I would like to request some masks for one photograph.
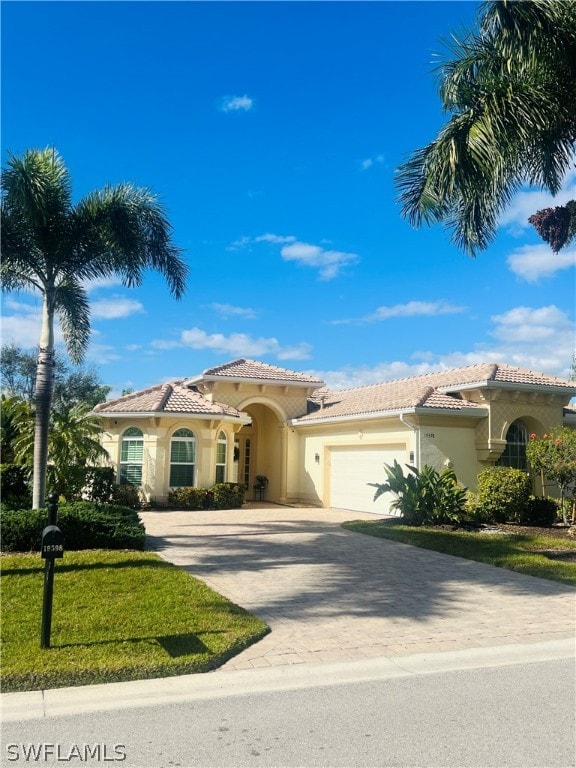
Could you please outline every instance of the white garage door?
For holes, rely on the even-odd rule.
[[[376,490],[368,483],[382,483],[386,481],[385,464],[393,464],[395,459],[403,466],[407,460],[405,446],[368,446],[364,448],[330,448],[330,507],[381,514],[390,514],[389,505],[394,496],[390,494],[383,494],[375,503],[373,499]]]

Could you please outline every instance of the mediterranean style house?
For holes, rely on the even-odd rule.
[[[553,427],[566,425],[576,429],[576,410],[568,404],[576,394],[575,382],[497,363],[480,364],[340,391],[329,390],[318,378],[253,360],[238,359],[204,371],[201,375],[160,385],[100,404],[94,409],[104,429],[103,444],[117,470],[118,482],[138,484],[147,499],[165,503],[170,489],[181,486],[209,487],[223,481],[244,483],[248,499],[260,498],[280,504],[306,504],[386,514],[390,500],[385,494],[374,503],[372,483],[385,481],[384,465],[398,461],[401,465],[451,467],[462,485],[474,489],[479,471],[497,463],[526,469],[525,445],[531,433],[541,435]],[[268,479],[263,489],[256,478]]]

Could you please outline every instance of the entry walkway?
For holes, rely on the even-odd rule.
[[[256,504],[238,511],[184,512],[142,512],[151,546],[165,559],[189,571],[217,591],[268,622],[272,633],[229,661],[220,671],[268,667],[309,662],[332,662],[373,657],[394,657],[575,638],[575,591],[567,586],[446,555],[343,530],[340,523],[354,519],[374,519],[374,515],[330,509],[296,508]]]

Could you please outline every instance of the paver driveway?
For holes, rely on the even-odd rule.
[[[182,512],[143,512],[149,543],[163,558],[183,567],[223,595],[266,620],[273,632],[228,662],[223,670],[364,658],[374,656],[396,656],[568,638],[575,635],[575,594],[571,587],[474,562],[346,531],[339,526],[343,521],[374,516],[341,510],[253,505],[240,511]]]

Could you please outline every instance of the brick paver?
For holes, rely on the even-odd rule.
[[[254,505],[239,511],[183,512],[146,512],[142,514],[152,547],[166,559],[183,567],[223,595],[267,621],[273,632],[229,661],[221,670],[241,669],[313,662],[329,662],[382,656],[393,657],[425,652],[431,653],[574,637],[576,627],[575,594],[571,587],[462,559],[347,531],[339,527],[343,521],[374,516],[341,510]]]

